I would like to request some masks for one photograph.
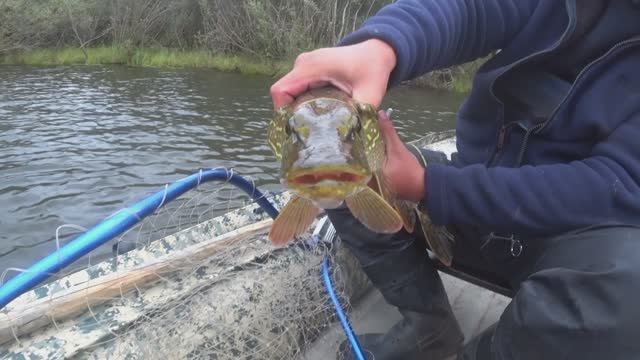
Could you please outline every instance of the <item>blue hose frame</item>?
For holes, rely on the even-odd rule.
[[[154,213],[163,206],[203,183],[214,181],[228,182],[242,190],[252,198],[274,220],[278,215],[278,211],[257,187],[253,183],[225,168],[204,170],[175,182],[164,189],[112,215],[77,237],[51,254],[42,259],[23,272],[12,278],[0,287],[0,310],[15,299],[43,282],[48,278],[100,246],[129,230],[145,218]],[[321,274],[323,283],[333,304],[342,327],[352,347],[354,354],[358,360],[365,360],[359,342],[354,334],[333,287],[329,273],[330,265],[329,258],[325,257],[322,266]]]
[[[28,291],[59,271],[87,254],[93,250],[129,230],[146,217],[152,214],[166,204],[174,200],[188,191],[198,187],[202,183],[213,181],[222,181],[231,183],[245,192],[254,200],[273,218],[277,217],[278,212],[263,194],[257,189],[253,183],[225,168],[204,170],[177,181],[158,192],[123,210],[117,212],[73,240],[53,253],[42,259],[25,271],[14,277],[0,287],[0,310],[19,296]]]

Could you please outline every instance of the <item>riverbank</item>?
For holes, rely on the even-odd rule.
[[[216,55],[204,50],[140,49],[130,49],[115,47],[104,46],[86,49],[86,54],[79,48],[45,49],[37,49],[16,53],[0,55],[0,64],[9,65],[49,66],[70,65],[118,65],[152,67],[187,68],[210,68],[225,72],[235,72],[248,75],[264,75],[277,77],[286,74],[291,68],[294,60],[266,60],[244,56]],[[467,93],[471,88],[472,78],[482,61],[477,61],[449,69],[436,71],[407,83],[411,86],[451,91],[459,93]]]
[[[201,50],[142,49],[130,49],[104,46],[86,49],[86,54],[79,48],[47,49],[39,49],[23,52],[4,55],[0,57],[0,64],[9,65],[49,66],[70,65],[120,65],[150,67],[192,68],[210,68],[226,72],[235,72],[252,75],[263,75],[276,76],[284,74],[290,69],[292,61],[268,61],[241,56],[232,56],[214,55],[209,52]]]

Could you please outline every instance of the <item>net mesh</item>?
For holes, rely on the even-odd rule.
[[[327,242],[309,233],[285,248],[275,248],[266,237],[271,219],[244,193],[227,183],[206,183],[167,204],[126,233],[53,277],[50,282],[22,296],[0,311],[0,357],[51,358],[134,358],[279,359],[305,358],[305,353],[324,331],[336,326],[336,315],[320,276],[321,262],[327,256],[331,258],[334,287],[348,315],[353,300],[364,291],[367,281],[348,252],[342,249],[338,241]],[[288,200],[287,194],[268,195],[277,209]],[[84,227],[76,225],[59,228],[59,234],[80,231]],[[320,218],[314,226],[328,227],[329,223]]]

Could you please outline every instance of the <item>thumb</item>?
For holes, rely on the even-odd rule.
[[[369,84],[366,86],[354,86],[352,96],[354,100],[364,103],[369,104],[377,108],[379,107],[381,103],[385,93],[385,87],[378,84]]]
[[[391,152],[400,149],[404,148],[404,144],[398,135],[389,116],[386,112],[382,110],[378,112],[378,116],[381,133],[386,148],[388,152]]]
[[[366,76],[364,80],[353,83],[352,98],[358,102],[367,103],[377,108],[380,106],[385,95],[387,88],[388,76],[386,77],[378,77],[370,78]]]

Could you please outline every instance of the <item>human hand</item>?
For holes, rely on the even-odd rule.
[[[425,194],[425,190],[424,179],[426,170],[412,153],[407,148],[398,135],[388,115],[385,111],[379,111],[378,115],[381,132],[386,151],[386,159],[382,169],[382,174],[389,189],[397,198],[418,202],[424,198]]]
[[[293,69],[271,86],[271,94],[275,110],[292,102],[299,95],[310,89],[332,85],[348,94],[356,101],[370,104],[379,108],[386,91],[390,74],[396,63],[395,51],[385,42],[376,39],[372,39],[356,44],[342,47],[324,48],[301,54],[295,61]]]

